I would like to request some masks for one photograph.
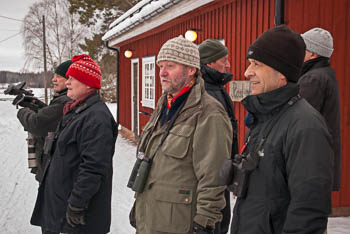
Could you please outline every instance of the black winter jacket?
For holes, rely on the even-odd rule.
[[[340,124],[340,104],[338,84],[334,70],[330,66],[329,58],[320,57],[315,59],[307,61],[304,65],[302,74],[298,82],[300,89],[300,95],[308,101],[314,108],[318,110],[325,119],[330,133],[332,137],[332,148],[334,152],[333,177],[333,191],[339,191],[341,182],[341,157]]]
[[[35,142],[36,162],[38,167],[33,169],[32,171],[35,175],[36,181],[41,182],[43,174],[46,164],[48,160],[48,156],[43,154],[43,149],[45,138],[48,134],[48,132],[53,132],[56,130],[57,126],[63,115],[63,108],[66,102],[71,100],[67,95],[67,89],[55,94],[49,105],[40,109],[36,112],[28,108],[22,108],[18,111],[17,116],[25,130],[33,134]]]
[[[300,234],[304,233],[323,234],[327,226],[327,220],[331,210],[331,163],[333,154],[330,144],[330,136],[322,116],[303,99],[290,106],[277,120],[273,118],[299,91],[296,84],[289,84],[275,90],[257,95],[248,96],[242,101],[245,108],[256,117],[253,125],[248,133],[250,140],[246,148],[245,152],[255,151],[266,125],[271,121],[275,123],[263,146],[261,155],[257,168],[249,174],[247,196],[237,199],[233,213],[231,228],[231,234],[287,234]]]
[[[233,77],[233,73],[222,73],[203,64],[201,64],[201,69],[202,77],[205,82],[205,88],[208,94],[213,97],[223,105],[231,121],[233,132],[234,134],[232,146],[232,155],[237,154],[238,150],[237,122],[235,116],[232,101],[225,88],[224,85],[231,81]],[[217,223],[214,232],[216,234],[220,234],[229,232],[230,219],[231,215],[230,194],[229,190],[225,190],[225,194],[226,206],[222,211],[223,217],[221,223]]]
[[[235,117],[234,108],[232,101],[225,88],[224,85],[231,81],[233,77],[233,73],[222,73],[205,65],[201,64],[201,69],[202,77],[205,82],[205,88],[209,95],[213,96],[217,100],[223,105],[231,121],[234,133],[233,145],[232,154],[237,153],[238,149],[237,126],[237,121]]]
[[[31,220],[31,224],[40,226],[45,230],[56,232],[80,233],[89,234],[97,234],[108,233],[110,229],[111,217],[111,208],[112,176],[113,172],[112,165],[112,158],[114,153],[117,134],[117,126],[113,117],[105,103],[99,99],[98,94],[93,94],[80,105],[69,111],[63,118],[59,126],[58,138],[55,144],[55,149],[44,175],[43,181],[40,186],[35,206]],[[74,228],[68,227],[65,216],[68,202],[74,206],[87,209],[85,217],[86,225]]]

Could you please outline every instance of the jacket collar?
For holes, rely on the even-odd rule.
[[[83,110],[90,106],[96,102],[100,101],[99,94],[95,92],[90,92],[92,93],[89,93],[81,99],[77,100],[73,100],[68,102],[64,105],[63,112],[64,116],[65,115],[69,112],[74,109],[78,109],[79,108]],[[80,111],[81,110],[77,111],[80,112]]]
[[[183,111],[184,111],[193,107],[197,105],[200,101],[204,92],[205,92],[204,81],[200,76],[196,78],[196,81],[194,85],[191,90],[189,95],[184,106]]]
[[[306,61],[303,65],[303,66],[302,70],[301,75],[303,75],[309,71],[313,69],[319,68],[322,67],[326,67],[330,65],[330,59],[326,57],[317,57],[317,58],[310,60]]]
[[[292,97],[296,96],[299,92],[299,88],[297,84],[293,83],[287,83],[287,85],[271,91],[264,93],[256,95],[250,95],[243,99],[242,103],[248,112],[252,113],[256,118],[264,121],[265,118],[268,118],[278,112]]]
[[[67,93],[68,89],[67,88],[60,91],[55,93],[54,96],[55,97],[66,95],[67,95]]]
[[[205,82],[215,85],[224,85],[233,79],[233,74],[231,73],[222,73],[214,69],[202,64],[201,67],[202,78],[206,81]]]
[[[189,92],[190,92],[185,102],[184,106],[180,112],[180,116],[181,114],[181,113],[197,105],[200,101],[204,92],[205,92],[204,83],[204,81],[201,76],[197,77],[195,83]],[[162,106],[164,106],[164,101],[165,103],[167,99],[167,95],[168,94],[164,93],[163,94],[159,100],[157,106],[157,111],[159,115],[162,110]]]

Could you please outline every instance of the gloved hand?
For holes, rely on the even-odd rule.
[[[129,219],[130,225],[136,229],[136,225],[135,210],[136,210],[135,205],[135,201],[133,205],[133,206],[129,214]]]
[[[193,222],[193,234],[214,234],[214,229],[209,227],[204,227],[200,225],[195,222]]]
[[[85,225],[85,210],[86,209],[82,208],[75,207],[68,203],[66,214],[67,223],[71,226],[74,227],[77,225]]]
[[[33,103],[39,107],[39,109],[48,105],[46,104],[37,98],[32,96],[25,96],[24,99],[24,101],[32,102]]]
[[[35,105],[39,107],[37,108],[41,108],[47,106],[44,102],[40,101],[38,98],[31,96],[24,96],[20,102],[18,102],[18,106],[19,104],[21,107],[21,103],[30,103]]]
[[[41,108],[47,106],[47,105],[38,99],[34,97],[30,96],[28,96],[18,95],[13,102],[14,105],[18,105],[22,107],[27,107],[36,112]]]
[[[24,100],[24,95],[22,94],[18,94],[15,98],[12,103],[13,105],[17,105]]]

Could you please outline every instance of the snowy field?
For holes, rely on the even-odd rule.
[[[0,167],[0,205],[1,209],[0,218],[0,234],[41,234],[40,228],[30,225],[29,221],[35,201],[38,185],[34,178],[34,175],[29,173],[27,166],[26,153],[27,147],[25,139],[26,134],[16,117],[17,109],[11,104],[13,97],[4,95],[0,85]],[[134,229],[129,225],[128,215],[134,199],[132,191],[126,187],[127,181],[134,162],[136,148],[125,139],[118,137],[114,159],[114,167],[112,213],[112,217],[111,234],[128,234],[135,233]],[[329,218],[328,230],[328,234],[350,234],[350,217]],[[114,116],[116,112],[116,104],[108,104]],[[42,97],[42,90],[34,89],[34,94],[39,97]]]

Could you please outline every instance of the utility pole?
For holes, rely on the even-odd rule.
[[[45,17],[43,14],[42,18],[43,24],[43,49],[44,65],[44,81],[45,97],[45,103],[48,104],[48,100],[47,85],[47,73],[46,56],[46,38],[45,33],[46,35],[45,30]]]

